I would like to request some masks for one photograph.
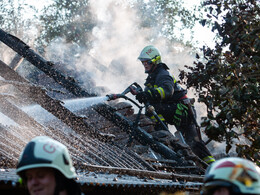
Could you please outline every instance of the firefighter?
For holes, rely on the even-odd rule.
[[[67,147],[59,142],[50,138],[46,136],[38,136],[31,140],[26,146],[20,156],[18,163],[16,173],[21,177],[22,181],[25,185],[31,195],[36,194],[63,195],[61,194],[74,195],[78,195],[82,193],[79,186],[74,179],[76,178],[76,173],[71,160]]]
[[[149,75],[146,79],[144,91],[141,92],[136,95],[136,99],[141,103],[148,103],[154,107],[156,112],[162,121],[167,125],[175,125],[176,129],[181,132],[185,140],[195,154],[209,164],[215,161],[215,160],[200,137],[200,135],[197,130],[196,123],[194,106],[191,108],[190,104],[185,100],[189,100],[187,96],[187,91],[185,90],[179,85],[174,77],[170,75],[168,66],[164,62],[162,64],[161,55],[158,49],[151,45],[145,47],[141,52],[138,58],[144,66],[145,72]],[[157,130],[163,129],[158,121],[155,127],[156,131]],[[154,116],[150,116],[155,122]],[[146,114],[149,115],[148,111]],[[188,109],[190,108],[193,110]]]
[[[229,157],[218,160],[210,165],[207,169],[204,179],[204,184],[202,188],[201,195],[237,195],[241,194],[254,195],[260,195],[260,168],[252,162],[248,160],[236,157]]]

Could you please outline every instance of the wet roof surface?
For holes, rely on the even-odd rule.
[[[155,189],[160,188],[193,190],[197,192],[201,185],[203,168],[194,169],[190,169],[183,175],[172,174],[178,170],[171,167],[172,172],[164,171],[165,167],[162,167],[163,171],[154,166],[164,164],[159,162],[154,163],[161,155],[154,152],[150,149],[155,157],[154,161],[148,161],[141,155],[136,153],[133,149],[135,147],[127,147],[128,140],[134,135],[128,132],[132,127],[134,119],[130,120],[126,117],[129,113],[133,114],[129,105],[123,105],[119,111],[106,104],[101,107],[100,112],[91,108],[87,108],[86,102],[82,103],[83,113],[78,114],[66,108],[61,100],[50,95],[50,88],[53,95],[55,90],[51,89],[50,83],[43,83],[43,86],[38,86],[32,83],[18,74],[6,64],[0,60],[0,117],[7,118],[0,123],[0,169],[0,190],[14,188],[19,191],[18,177],[15,173],[15,168],[20,154],[25,145],[34,137],[40,135],[47,135],[59,141],[68,147],[74,163],[74,165],[78,172],[78,181],[87,192],[92,186],[99,189],[108,188],[114,190],[120,188],[124,191],[128,188],[142,189],[145,193],[147,188]],[[55,64],[51,64],[37,54],[28,46],[16,37],[7,34],[0,30],[3,35],[0,39],[7,44],[8,40],[12,43],[14,47],[9,46],[26,59],[39,68],[44,68],[44,72],[54,77],[55,82],[64,85],[62,89],[66,89],[68,93],[68,97],[75,97],[77,102],[83,95],[92,96],[88,92],[53,68]],[[169,151],[179,158],[172,159],[162,159],[172,161],[166,165],[176,165],[176,161],[181,162],[182,170],[189,166],[196,166],[193,160],[190,158],[185,159],[185,154],[189,157],[189,152],[182,153],[181,151],[185,148],[178,145],[180,151],[174,152],[161,143],[154,140],[152,136],[142,129],[138,129],[144,132],[139,140],[134,140],[131,144],[136,144],[143,145],[139,143],[146,135],[148,140],[153,142],[145,146],[147,147],[156,145],[165,149],[167,156]],[[99,167],[93,167],[89,170],[91,165],[96,166],[108,167],[108,169],[117,168],[122,169],[118,172],[101,172]],[[30,109],[34,109],[36,105],[46,112],[37,111],[31,113],[23,107],[26,106]],[[107,111],[110,118],[108,119],[101,113]],[[119,113],[116,120],[112,121],[115,112]],[[124,169],[128,170],[133,174],[126,174]],[[199,173],[194,177],[189,173]],[[53,115],[49,119],[46,113]],[[119,126],[118,119],[123,121]],[[151,126],[151,122],[145,123]],[[77,105],[80,109],[82,105]],[[147,130],[151,129],[148,125]],[[76,95],[80,92],[79,96]]]
[[[185,189],[190,188],[188,189],[198,190],[202,186],[202,182],[182,182],[184,181],[176,182],[172,181],[174,180],[164,179],[158,179],[154,178],[140,177],[125,175],[114,174],[89,172],[85,173],[81,172],[82,173],[78,173],[77,180],[81,185],[90,186],[94,186],[99,187],[97,186],[108,187],[117,187],[121,186],[126,187],[138,187],[157,188],[155,187],[162,188],[168,188]],[[19,186],[18,178],[19,178],[16,174],[15,169],[0,169],[0,181],[1,185],[9,183],[13,186]]]

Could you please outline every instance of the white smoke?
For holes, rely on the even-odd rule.
[[[55,61],[66,61],[68,70],[77,72],[76,79],[82,82],[88,89],[90,81],[94,81],[94,90],[98,86],[107,88],[101,95],[112,93],[120,93],[132,83],[136,82],[143,86],[146,76],[143,67],[137,58],[143,48],[148,45],[153,45],[161,51],[162,61],[168,65],[172,73],[178,81],[179,70],[183,70],[185,65],[192,65],[195,59],[191,49],[178,42],[171,42],[167,39],[159,35],[159,30],[162,26],[140,28],[141,19],[137,12],[136,6],[144,6],[134,4],[129,1],[108,0],[104,1],[100,0],[90,0],[89,3],[93,16],[97,19],[97,23],[92,32],[92,36],[93,44],[89,51],[78,51],[71,55],[71,48],[81,50],[76,46],[67,42],[62,38],[57,39],[51,43],[47,49],[47,57]],[[205,107],[199,108],[203,105],[195,104],[197,109],[198,119],[200,122],[200,117],[206,115]],[[189,90],[188,96],[195,97],[193,91]],[[79,56],[74,56],[77,52],[82,54]]]
[[[148,45],[153,45],[160,50],[162,57],[162,61],[168,65],[171,73],[178,81],[179,70],[183,70],[185,65],[192,65],[195,58],[192,52],[192,48],[187,47],[179,42],[171,42],[167,39],[159,35],[160,26],[148,28],[140,28],[141,21],[136,8],[127,1],[105,0],[107,1],[97,0],[89,1],[92,13],[97,20],[97,23],[92,32],[93,46],[90,50],[82,53],[84,54],[75,59],[75,63],[68,63],[68,69],[73,69],[79,73],[77,79],[84,83],[88,87],[89,77],[95,82],[96,86],[102,86],[108,90],[103,93],[120,93],[132,83],[136,82],[142,85],[145,81],[146,75],[143,67],[137,58],[143,48]],[[68,57],[72,59],[74,55],[65,55],[64,53],[69,53],[69,47],[75,47],[65,42],[64,39],[58,39],[49,45],[47,52],[50,56],[55,54],[55,60],[58,56],[62,60]],[[199,122],[201,116],[206,116],[205,107],[201,110],[197,102],[196,105]],[[189,97],[195,97],[194,92],[189,90]]]
[[[4,44],[5,43],[0,42],[0,60],[8,64],[11,62],[15,55],[15,52],[10,48]]]
[[[106,93],[120,93],[132,83],[136,82],[143,86],[146,76],[143,67],[137,58],[143,48],[148,45],[154,45],[160,50],[162,57],[162,61],[168,65],[172,73],[178,81],[179,70],[183,70],[185,65],[192,65],[195,59],[192,48],[186,47],[182,44],[178,42],[171,43],[166,38],[158,36],[158,27],[154,28],[138,28],[141,22],[134,7],[129,6],[128,2],[124,1],[106,0],[107,1],[97,0],[91,0],[90,2],[92,13],[98,20],[97,25],[93,28],[92,37],[94,41],[93,46],[89,52],[82,53],[84,54],[75,59],[75,63],[68,64],[69,68],[79,73],[77,79],[87,83],[90,76],[97,86],[101,86],[107,89]],[[69,47],[75,47],[63,41],[65,39],[59,39],[50,44],[48,53],[53,55],[60,56],[60,60],[69,57],[72,58],[75,56],[63,54],[70,51]],[[201,117],[206,116],[206,108],[204,104],[201,104],[196,101],[195,106],[197,113],[197,119],[200,124]],[[191,88],[188,92],[189,97],[193,97],[197,98]],[[220,147],[217,143],[219,150],[223,151],[225,147]],[[169,128],[173,133],[175,129],[173,126]],[[215,146],[212,141],[211,146]],[[204,136],[205,141],[208,139]]]
[[[105,85],[112,92],[120,92],[134,81],[143,82],[141,78],[145,77],[141,64],[137,60],[138,55],[142,47],[147,44],[146,41],[146,30],[142,29],[138,29],[138,24],[140,23],[136,15],[135,9],[132,9],[124,3],[115,3],[118,1],[110,0],[106,1],[106,2],[98,0],[99,1],[92,0],[90,3],[92,9],[92,13],[97,17],[98,23],[93,30],[94,43],[92,48],[89,53],[94,59],[98,59],[99,62],[107,67],[109,71],[103,72],[99,72],[93,77],[98,85]],[[87,68],[91,70],[95,69],[95,64],[88,61],[88,56],[83,56],[81,62],[85,62]]]
[[[191,49],[188,49],[178,43],[174,44],[170,44],[166,39],[158,36],[157,29],[150,28],[139,28],[141,22],[136,12],[136,8],[129,6],[128,1],[121,1],[109,0],[105,1],[99,0],[91,0],[90,3],[92,12],[98,20],[98,24],[93,29],[92,34],[94,39],[93,48],[85,55],[80,57],[77,68],[80,73],[83,69],[92,73],[91,76],[95,81],[98,86],[106,86],[110,92],[118,93],[123,91],[127,86],[136,81],[141,84],[144,83],[146,76],[143,68],[141,64],[137,59],[140,52],[146,45],[154,45],[161,51],[163,61],[171,68],[171,72],[177,77],[179,73],[178,69],[182,69],[185,64],[191,64],[194,59],[189,53]],[[93,63],[93,58],[99,61],[103,65],[108,69],[104,72],[97,68],[96,62]],[[90,59],[89,55],[94,57]]]
[[[159,26],[148,28],[140,28],[140,16],[138,16],[137,10],[129,1],[107,0],[90,0],[89,3],[91,7],[92,14],[96,17],[98,22],[92,31],[93,47],[88,51],[82,52],[82,48],[75,44],[68,43],[62,38],[58,38],[49,45],[46,51],[47,59],[66,62],[67,69],[78,73],[75,79],[79,80],[88,87],[89,85],[89,78],[94,81],[95,85],[93,88],[97,86],[105,87],[107,89],[104,93],[120,93],[133,82],[143,84],[147,75],[144,72],[143,67],[137,58],[141,50],[148,45],[153,45],[161,51],[163,62],[169,66],[171,72],[178,81],[179,70],[183,70],[185,65],[192,65],[195,59],[191,48],[186,47],[178,42],[171,42],[158,34],[158,29],[163,28]],[[206,116],[206,109],[204,104],[195,103],[199,123],[202,116]],[[223,144],[219,144],[212,142],[211,146],[218,149],[222,152],[224,149]],[[189,90],[189,97],[195,97],[193,91]],[[10,58],[3,60],[8,63],[12,59]],[[175,127],[169,127],[174,131]],[[78,53],[85,54],[79,56]],[[3,57],[10,56],[5,54]],[[31,46],[34,44],[27,43]],[[69,55],[72,53],[76,55]]]

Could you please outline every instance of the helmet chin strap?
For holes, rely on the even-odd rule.
[[[149,72],[150,73],[152,73],[155,69],[157,66],[157,61],[161,59],[161,56],[157,55],[148,62],[151,64],[152,64],[152,66]]]
[[[148,71],[146,71],[144,72],[149,74],[153,72],[157,66],[157,63],[156,62],[162,58],[159,56],[155,56],[155,57],[148,61],[149,65],[152,65],[150,70]]]

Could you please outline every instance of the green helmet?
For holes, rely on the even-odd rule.
[[[157,64],[161,63],[161,55],[158,49],[151,45],[147,46],[146,46],[141,52],[138,58],[140,61],[144,61],[151,60],[152,63]]]
[[[252,162],[248,160],[236,157],[227,157],[229,158],[224,158],[214,162],[210,166],[207,170],[204,180],[204,184],[203,188],[201,192],[202,195],[213,194],[214,189],[221,187],[225,187],[229,189],[231,194],[260,194],[260,168]]]
[[[17,170],[16,169],[17,174],[21,176],[23,171],[34,168],[48,167],[53,168],[60,171],[65,177],[69,179],[77,177],[76,176],[76,174],[75,169],[72,164],[72,161],[69,154],[67,147],[59,142],[50,138],[46,136],[38,136],[31,140],[26,146],[23,152],[22,152],[18,161]]]

